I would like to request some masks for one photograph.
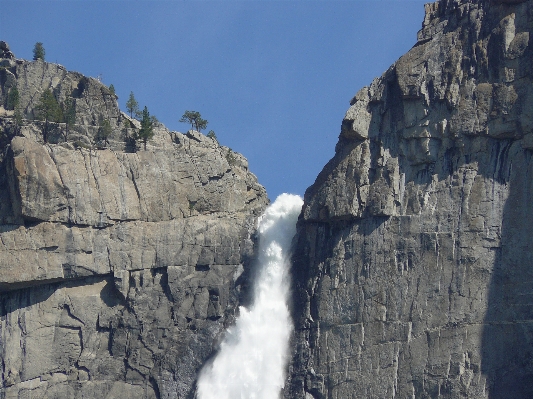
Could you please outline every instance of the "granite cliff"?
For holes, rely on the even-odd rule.
[[[533,398],[533,162],[533,49],[529,44],[533,21],[533,0],[443,0],[426,6],[426,15],[415,46],[378,78],[355,94],[343,121],[336,152],[305,195],[305,204],[298,223],[293,269],[295,333],[286,398]]]
[[[171,132],[159,123],[146,151],[125,151],[124,138],[140,126],[119,110],[116,95],[100,82],[52,63],[16,59],[5,42],[0,43],[0,105],[6,105],[11,89],[18,88],[23,123],[17,125],[12,111],[0,107],[0,398],[191,398],[199,368],[211,355],[224,328],[233,322],[237,306],[246,299],[247,277],[254,252],[256,220],[268,203],[266,194],[242,156],[197,132]],[[65,142],[63,124],[54,124],[48,143],[42,143],[41,122],[35,120],[35,107],[42,92],[50,88],[59,103],[69,96],[75,100],[77,118]],[[102,120],[109,120],[113,131],[105,148],[93,145]]]
[[[295,238],[292,275],[295,329],[284,397],[293,399],[402,398],[533,398],[533,180],[533,49],[528,45],[533,24],[533,0],[442,0],[426,6],[426,14],[415,46],[378,78],[355,94],[343,121],[335,155],[307,191]],[[139,126],[119,110],[114,94],[98,81],[53,64],[17,60],[6,45],[0,43],[0,104],[6,104],[10,89],[18,87],[24,120],[18,127],[11,111],[0,108],[0,374],[0,398],[52,397],[95,398],[192,398],[198,369],[213,352],[223,328],[233,322],[237,305],[243,303],[254,249],[255,219],[268,203],[264,190],[248,170],[246,159],[197,132],[177,133],[159,125],[147,151],[125,152],[123,138]],[[78,116],[68,141],[63,140],[62,125],[56,125],[49,143],[42,143],[39,122],[33,120],[38,95],[49,87],[59,101],[74,97]],[[103,119],[110,121],[113,131],[106,149],[94,148],[94,138]]]

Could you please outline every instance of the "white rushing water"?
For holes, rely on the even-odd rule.
[[[292,239],[296,230],[296,223],[303,201],[298,195],[281,194],[260,219],[258,228],[259,236],[259,268],[254,286],[252,305],[248,309],[240,306],[240,313],[235,325],[228,330],[217,355],[211,363],[204,367],[200,374],[197,389],[198,399],[277,399],[285,379],[285,369],[288,358],[288,346],[292,325],[287,303],[289,292],[288,268],[289,264],[288,253]]]

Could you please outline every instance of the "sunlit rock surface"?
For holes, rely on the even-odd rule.
[[[131,152],[122,139],[139,124],[119,111],[115,96],[99,81],[42,61],[29,62],[12,57],[2,47],[7,67],[0,71],[0,104],[5,104],[9,91],[16,86],[20,94],[24,120],[19,132],[14,128],[13,111],[0,109],[0,398],[184,398],[192,394],[199,369],[213,352],[224,329],[234,321],[235,311],[244,298],[254,251],[256,220],[268,203],[265,191],[250,171],[245,158],[198,132],[172,132],[156,123],[154,139],[148,142],[147,151]],[[77,120],[65,143],[64,124],[55,125],[48,144],[42,142],[39,122],[33,121],[34,107],[41,92],[50,87],[61,102],[68,95],[76,98]],[[106,146],[95,145],[95,136],[103,119],[109,119],[113,130]]]
[[[533,398],[533,163],[533,52],[529,42],[533,21],[533,1],[481,1],[449,0],[426,5],[426,15],[416,45],[376,80],[356,94],[342,124],[335,155],[305,194],[305,205],[299,221],[293,273],[295,332],[289,382],[284,395],[288,398]]]

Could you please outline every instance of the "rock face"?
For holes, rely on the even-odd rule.
[[[15,60],[11,66],[0,71],[1,104],[5,104],[11,88],[18,87],[24,118],[21,128],[15,129],[11,110],[0,109],[0,271],[0,398],[187,398],[193,395],[197,371],[215,349],[220,335],[233,320],[238,306],[246,297],[247,278],[254,255],[254,235],[256,219],[268,202],[265,191],[248,168],[245,158],[197,132],[170,132],[159,123],[146,151],[124,152],[121,137],[136,128],[137,123],[119,111],[115,96],[101,83],[53,64]],[[58,124],[54,144],[42,144],[39,123],[32,120],[33,110],[40,92],[51,87],[60,103],[67,95],[76,98],[77,121],[67,142],[63,140],[64,125]],[[102,119],[110,119],[113,130],[108,148],[98,149],[92,145]]]
[[[533,21],[533,1],[487,1],[443,0],[426,6],[426,16],[415,46],[380,77],[356,94],[344,119],[335,155],[305,194],[305,205],[299,220],[293,269],[295,334],[286,398],[533,398],[533,181],[533,48],[529,44]]]

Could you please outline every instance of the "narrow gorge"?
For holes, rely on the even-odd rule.
[[[284,280],[292,285],[272,292],[278,318],[260,317],[289,352],[280,354],[257,332],[240,354],[257,349],[258,357],[278,365],[275,370],[253,365],[225,348],[237,346],[230,335],[238,336],[258,301],[253,298],[259,265],[266,262],[260,220],[270,201],[243,156],[194,130],[182,134],[156,122],[146,149],[132,150],[127,141],[140,127],[139,121],[120,111],[115,93],[98,80],[42,60],[30,61],[16,58],[6,42],[0,44],[0,399],[53,398],[272,398],[303,399],[483,398],[522,399],[533,398],[533,51],[528,45],[533,25],[533,0],[442,0],[425,5],[425,17],[413,47],[382,75],[356,92],[342,121],[335,154],[305,193],[303,206],[294,227],[299,201],[291,202],[292,211],[271,207],[288,228],[282,236],[286,246],[293,234],[290,269]],[[46,141],[42,136],[43,122],[36,119],[39,96],[49,88],[59,104],[74,98],[77,118],[67,138],[64,123],[54,124]],[[95,144],[103,121],[108,121],[112,130],[105,145]],[[20,121],[8,101],[15,87],[19,94]],[[234,387],[237,379],[250,374],[249,390]],[[289,303],[277,302],[286,292],[290,295]],[[289,310],[294,323],[282,321]]]

